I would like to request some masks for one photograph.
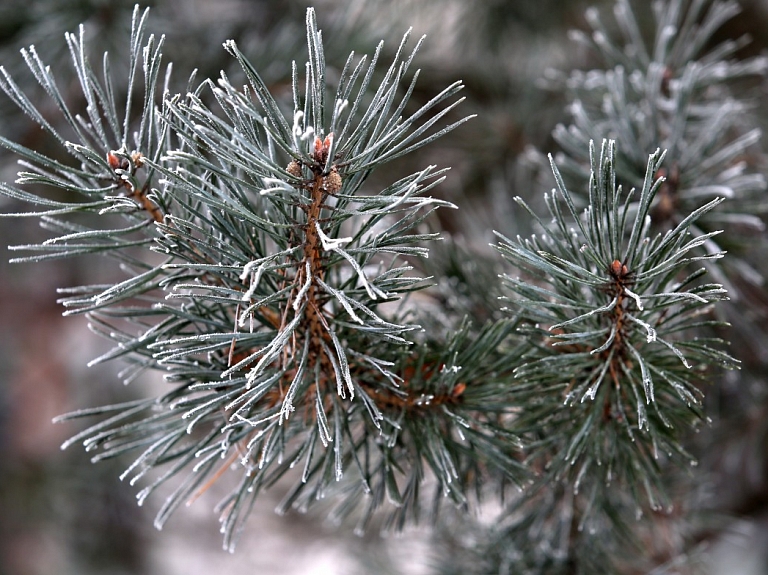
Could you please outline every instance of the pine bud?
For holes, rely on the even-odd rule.
[[[130,163],[127,158],[118,156],[117,154],[112,151],[109,151],[106,156],[107,161],[109,165],[112,170],[117,170],[119,169],[126,170],[130,167]]]
[[[618,260],[614,260],[611,264],[609,269],[609,273],[615,280],[620,282],[626,279],[629,274],[627,266],[623,264]]]

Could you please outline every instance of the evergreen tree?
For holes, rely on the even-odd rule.
[[[764,367],[757,352],[731,358],[728,321],[757,349],[765,335],[757,321],[726,304],[731,297],[759,306],[761,264],[751,262],[749,242],[764,236],[763,159],[748,85],[767,71],[765,58],[735,59],[741,41],[712,42],[713,34],[739,10],[735,2],[674,0],[654,3],[652,36],[627,0],[616,1],[614,25],[604,24],[596,10],[586,12],[594,33],[573,35],[599,55],[603,67],[561,78],[574,123],[552,133],[562,151],[546,162],[552,189],[539,201],[527,191],[508,191],[534,230],[532,234],[501,224],[492,248],[481,255],[441,234],[439,213],[458,206],[439,194],[449,166],[425,165],[392,177],[391,165],[415,163],[431,144],[469,121],[458,80],[423,99],[416,65],[422,41],[405,36],[389,56],[382,43],[370,54],[331,62],[313,8],[306,11],[306,64],[292,63],[290,89],[275,89],[233,39],[223,45],[238,67],[213,79],[177,81],[163,62],[164,38],[147,33],[148,11],[133,9],[126,72],[113,72],[106,54],[100,66],[92,65],[82,32],[65,36],[84,105],[78,110],[33,46],[22,52],[28,71],[48,96],[44,106],[30,97],[27,83],[0,67],[0,88],[59,145],[50,153],[3,136],[0,142],[23,165],[14,184],[0,184],[2,195],[34,206],[7,215],[39,218],[51,239],[11,248],[27,252],[16,263],[102,255],[118,264],[122,280],[60,289],[65,315],[86,314],[92,330],[110,340],[114,347],[91,364],[120,360],[124,384],[150,373],[162,374],[166,390],[158,396],[81,410],[58,418],[95,420],[64,444],[82,444],[95,460],[128,458],[122,479],[140,486],[139,504],[158,490],[166,494],[155,523],[159,529],[181,504],[194,500],[227,473],[238,479],[219,507],[225,549],[234,550],[256,497],[277,483],[290,486],[279,512],[320,506],[326,515],[363,533],[376,521],[393,530],[427,519],[447,551],[434,566],[437,573],[629,573],[694,568],[700,538],[694,430],[708,429],[706,390],[744,362],[748,378]],[[474,523],[473,513],[485,500],[501,506],[491,528]],[[51,106],[63,121],[50,120]]]

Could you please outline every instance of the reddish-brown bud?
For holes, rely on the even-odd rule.
[[[328,158],[328,156],[333,139],[333,133],[329,133],[323,141],[318,137],[315,138],[314,143],[313,159],[319,164],[325,164]]]
[[[610,266],[609,272],[611,276],[618,280],[624,279],[629,273],[627,266],[623,264],[618,260],[614,260]]]
[[[127,158],[118,156],[114,151],[109,151],[106,156],[107,161],[109,165],[112,170],[119,170],[117,169],[127,170],[130,166],[130,162]]]

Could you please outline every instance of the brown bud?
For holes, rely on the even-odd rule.
[[[327,161],[334,134],[330,132],[323,141],[320,137],[315,137],[314,146],[313,158],[317,164],[324,165]]]
[[[624,280],[629,273],[627,266],[623,264],[618,260],[614,260],[610,266],[609,272],[613,278],[617,280]]]
[[[111,150],[106,156],[109,166],[114,170],[119,169],[120,165],[120,160]]]
[[[466,389],[467,385],[463,382],[460,382],[454,387],[452,392],[451,395],[453,399],[458,399],[463,394]]]
[[[117,169],[127,170],[131,164],[127,158],[118,156],[117,154],[112,151],[107,153],[106,158],[109,165],[112,170],[119,170]]]
[[[303,176],[301,167],[299,163],[294,160],[290,162],[286,168],[286,171],[293,176],[297,178],[302,178]]]
[[[342,179],[335,166],[328,175],[324,178],[323,182],[325,189],[325,191],[331,194],[335,194],[341,189],[342,185]]]

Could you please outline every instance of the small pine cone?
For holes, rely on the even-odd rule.
[[[136,151],[131,154],[131,159],[136,169],[141,168],[144,164],[144,158],[141,152]]]
[[[336,168],[334,167],[329,174],[325,177],[323,182],[325,189],[325,191],[331,194],[335,194],[341,189],[342,185],[342,179]]]
[[[303,176],[302,170],[300,164],[294,160],[289,163],[286,169],[288,173],[297,178],[302,178]]]

